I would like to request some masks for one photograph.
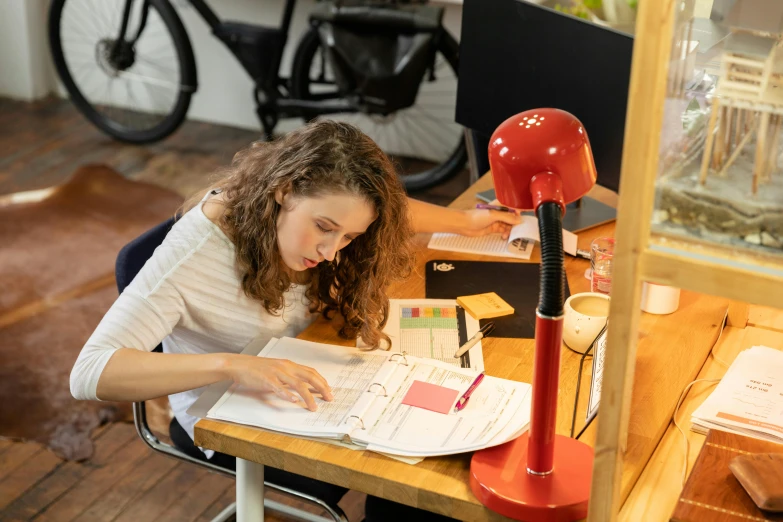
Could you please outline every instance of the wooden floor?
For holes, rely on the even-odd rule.
[[[96,451],[90,460],[80,463],[62,461],[39,444],[0,439],[0,521],[49,521],[53,522],[84,521],[209,521],[234,500],[233,480],[153,452],[137,436],[132,424],[115,424],[98,429],[93,435]],[[256,132],[203,123],[188,122],[173,136],[161,143],[145,146],[133,146],[111,141],[83,120],[67,101],[49,99],[31,104],[0,98],[0,195],[51,186],[61,181],[82,164],[105,163],[128,177],[156,183],[187,196],[205,184],[215,169],[230,162],[233,153],[258,137]],[[468,175],[466,170],[447,183],[413,197],[439,204],[447,204],[468,186]],[[363,495],[349,493],[341,504],[352,522],[362,520]],[[287,519],[267,517],[270,522]],[[275,500],[291,502],[278,495]]]

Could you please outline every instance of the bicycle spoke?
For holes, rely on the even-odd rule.
[[[180,90],[182,88],[184,91],[184,86],[182,87],[178,84],[173,82],[137,74],[126,71],[124,71],[119,74],[122,77],[139,82],[160,87],[167,87],[174,91]]]
[[[61,21],[62,27],[68,30],[75,32],[84,37],[83,43],[87,45],[94,45],[95,38],[87,34],[84,30],[73,23],[66,20]]]
[[[68,12],[74,19],[74,23],[76,27],[80,27],[90,41],[96,41],[102,38],[102,35],[99,27],[92,21],[91,17],[82,17],[80,12],[79,14],[77,9],[73,9]],[[61,27],[64,27],[64,22],[68,19],[66,13],[63,13],[63,17],[61,20]],[[77,19],[77,14],[81,24]]]
[[[93,11],[97,20],[102,24],[102,26],[106,31],[110,31],[112,29],[111,24],[111,18],[106,19],[105,12],[103,8],[105,6],[105,2],[99,2],[96,6],[93,1]]]
[[[178,70],[176,69],[170,68],[160,64],[153,60],[139,56],[136,57],[137,64],[141,64],[154,69],[163,73],[168,77],[178,76]]]
[[[409,125],[408,127],[412,134],[417,134],[419,138],[416,142],[421,143],[428,142],[434,136],[441,136],[441,132],[433,132],[419,125]],[[450,147],[452,143],[440,141],[447,147]]]

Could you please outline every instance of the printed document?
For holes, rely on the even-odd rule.
[[[208,412],[207,417],[245,424],[299,436],[342,440],[385,454],[414,457],[442,455],[471,451],[507,442],[525,431],[529,423],[531,388],[529,384],[487,376],[473,393],[465,408],[456,413],[452,408],[445,414],[403,404],[402,399],[415,380],[456,390],[458,398],[464,393],[479,373],[433,359],[424,359],[387,351],[363,351],[353,348],[316,343],[290,338],[272,339],[258,356],[284,359],[315,368],[329,383],[335,397],[331,403],[316,396],[318,410],[312,413],[302,405],[284,400],[271,393],[262,393],[234,384]]]

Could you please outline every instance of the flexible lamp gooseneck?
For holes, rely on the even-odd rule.
[[[585,195],[596,182],[596,171],[586,131],[579,120],[568,112],[546,108],[519,113],[500,124],[490,138],[489,159],[497,198],[503,205],[524,210],[534,210],[538,218],[541,254],[540,296],[536,313],[535,348],[531,419],[529,431],[511,442],[474,453],[471,464],[471,488],[479,500],[489,508],[510,518],[527,521],[570,521],[586,517],[594,451],[584,443],[555,433],[564,301],[564,267],[561,220],[567,204]]]

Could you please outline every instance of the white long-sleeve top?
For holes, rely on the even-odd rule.
[[[164,353],[201,354],[224,352],[240,353],[251,340],[297,335],[316,318],[308,309],[304,285],[294,285],[284,295],[286,305],[279,315],[269,314],[258,301],[247,298],[241,287],[241,280],[235,262],[235,247],[221,229],[204,215],[201,203],[182,216],[138,274],[110,308],[80,353],[70,375],[71,394],[78,399],[95,400],[98,380],[107,362],[120,347],[151,351],[162,341]],[[171,407],[178,421],[192,438],[195,424],[198,419],[185,413],[202,392],[202,388],[169,395]]]

